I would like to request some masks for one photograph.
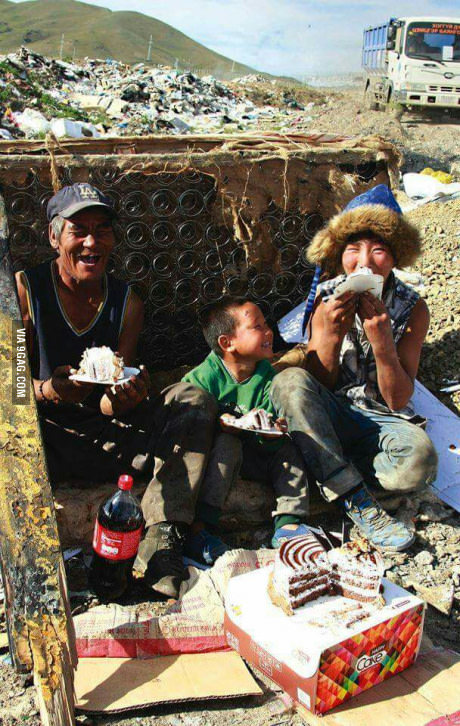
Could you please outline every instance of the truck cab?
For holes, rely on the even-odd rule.
[[[365,30],[363,40],[362,64],[365,71],[365,91],[366,105],[371,108],[385,107],[392,103],[408,107],[418,106],[443,108],[460,110],[460,18],[408,17],[406,18],[393,18],[383,24]]]

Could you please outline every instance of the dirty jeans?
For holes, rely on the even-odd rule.
[[[286,417],[292,439],[298,447],[316,479],[324,498],[328,501],[336,499],[363,481],[372,484],[380,484],[384,489],[406,492],[421,488],[435,480],[437,465],[437,455],[433,445],[426,433],[417,426],[390,414],[383,415],[358,408],[345,398],[336,396],[305,370],[293,367],[280,372],[272,382],[271,397],[279,415]]]
[[[247,438],[241,439],[233,434],[221,432],[216,435],[199,496],[199,506],[206,521],[206,505],[217,511],[222,509],[227,495],[239,476],[249,480],[259,481],[271,485],[277,498],[276,510],[272,512],[273,516],[285,514],[294,515],[304,520],[308,513],[308,482],[303,459],[294,445],[288,440],[280,448],[273,450],[253,444]]]
[[[167,388],[157,396],[144,401],[130,413],[117,419],[104,416],[97,410],[84,405],[66,404],[55,405],[51,403],[39,406],[40,419],[51,480],[73,477],[95,480],[115,480],[120,473],[129,473],[135,477],[141,474],[151,477],[141,503],[147,527],[162,521],[182,522],[189,524],[194,520],[196,502],[212,443],[217,409],[214,399],[205,391],[186,383],[179,383]]]

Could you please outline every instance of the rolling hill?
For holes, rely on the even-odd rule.
[[[22,45],[47,56],[59,57],[62,35],[64,35],[63,58],[113,58],[129,64],[146,61],[151,36],[151,63],[169,65],[184,69],[190,69],[202,74],[210,73],[223,79],[255,72],[253,69],[210,50],[169,25],[138,12],[115,11],[73,0],[32,0],[18,4],[4,0],[0,0],[0,55],[17,50]]]

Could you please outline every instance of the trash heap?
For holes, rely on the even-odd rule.
[[[113,59],[103,60],[86,59],[80,65],[46,57],[22,47],[18,52],[0,56],[0,138],[41,138],[50,130],[58,137],[92,137],[109,134],[117,135],[228,133],[270,127],[284,132],[290,129],[303,130],[311,117],[299,116],[306,108],[289,89],[276,90],[276,81],[268,81],[261,76],[245,77],[232,84],[224,84],[212,76],[200,77],[193,73],[163,66],[153,67],[140,63],[130,67]],[[255,86],[270,90],[254,91]]]

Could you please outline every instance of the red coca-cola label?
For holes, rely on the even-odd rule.
[[[93,548],[95,552],[106,559],[115,560],[126,560],[136,555],[138,549],[143,527],[142,526],[133,531],[127,532],[115,532],[100,525],[99,521],[96,519],[93,541]]]

